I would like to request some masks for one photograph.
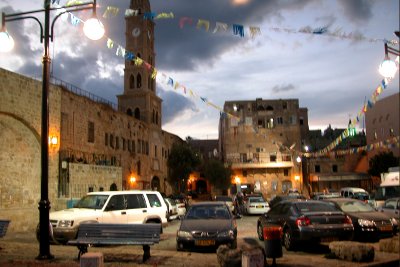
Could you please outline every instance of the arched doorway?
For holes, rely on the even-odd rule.
[[[161,190],[160,181],[159,177],[155,176],[152,178],[151,185],[151,189],[156,191],[160,191]]]
[[[196,190],[198,194],[203,194],[207,193],[207,182],[204,180],[200,179],[196,181]]]

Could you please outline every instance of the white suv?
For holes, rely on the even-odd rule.
[[[144,191],[137,190],[133,191],[111,191],[93,192],[89,193],[77,202],[74,208],[67,209],[50,213],[50,221],[52,228],[54,241],[65,244],[68,240],[75,239],[78,230],[79,224],[84,222],[103,223],[129,224],[160,223],[162,233],[162,227],[167,225],[167,216],[168,212],[167,207],[160,193],[156,191]]]

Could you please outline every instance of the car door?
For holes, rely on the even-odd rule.
[[[127,219],[128,223],[144,223],[148,213],[147,205],[145,199],[144,194],[142,193],[137,193],[133,194],[130,194],[126,195],[127,201]]]
[[[102,223],[111,223],[122,224],[127,223],[127,218],[128,220],[126,209],[126,200],[123,194],[119,195],[112,195],[106,207],[103,212],[101,220]]]
[[[399,201],[396,199],[390,199],[386,201],[385,202],[381,209],[382,211],[392,217],[399,218]]]

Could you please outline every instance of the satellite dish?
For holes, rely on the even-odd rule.
[[[218,156],[218,152],[216,148],[213,150],[213,154],[215,158],[216,157]]]

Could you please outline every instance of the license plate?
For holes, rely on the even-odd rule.
[[[336,241],[340,240],[336,237],[323,237],[322,239],[321,237],[321,242],[330,242]]]
[[[196,246],[211,246],[215,245],[215,240],[196,240],[195,243]]]
[[[392,231],[392,229],[393,231],[392,226],[389,225],[385,226],[379,227],[379,230],[382,231]]]
[[[263,205],[257,205],[256,208],[263,208]]]

